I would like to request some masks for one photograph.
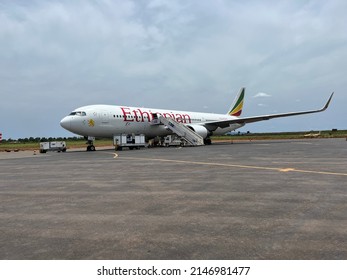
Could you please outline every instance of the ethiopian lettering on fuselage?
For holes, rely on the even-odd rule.
[[[120,107],[123,113],[123,120],[127,122],[145,122],[145,121],[149,122],[154,118],[152,114],[161,115],[166,118],[171,118],[181,123],[191,123],[191,118],[188,114],[172,113],[174,112],[169,113],[151,112],[146,111],[138,108],[135,109],[127,107]]]

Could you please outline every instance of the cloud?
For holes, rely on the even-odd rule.
[[[265,97],[271,97],[271,95],[270,94],[259,92],[261,93],[257,93],[257,94],[253,96],[254,98]]]
[[[242,86],[246,86],[248,92],[260,92],[253,97],[266,97],[263,92],[271,92],[274,107],[292,111],[291,100],[301,99],[301,104],[315,104],[325,100],[327,94],[335,89],[337,102],[334,113],[346,115],[342,105],[347,103],[346,97],[337,93],[347,91],[347,82],[344,69],[347,63],[346,1],[271,1],[171,1],[167,0],[137,1],[128,0],[24,1],[0,1],[0,83],[1,87],[0,120],[8,119],[0,124],[4,137],[41,136],[57,136],[67,133],[59,127],[59,120],[73,109],[80,106],[99,103],[118,104],[199,111],[208,103],[210,112],[223,112],[227,110],[234,94]],[[257,113],[257,103],[249,102],[246,109],[250,114]],[[341,118],[334,119],[325,116],[334,124],[344,126]],[[258,128],[266,130],[268,126],[258,123]],[[19,108],[21,113],[13,114]],[[30,116],[30,121],[22,121]]]

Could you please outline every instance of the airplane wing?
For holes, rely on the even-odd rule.
[[[320,109],[316,110],[305,111],[276,114],[265,115],[250,117],[245,117],[237,118],[229,120],[217,121],[207,122],[202,125],[204,126],[211,131],[216,130],[218,127],[223,128],[227,127],[232,124],[243,124],[250,123],[277,118],[293,116],[298,115],[308,114],[320,112],[325,111],[328,107],[330,103],[333,96],[334,92],[333,92],[324,107]]]

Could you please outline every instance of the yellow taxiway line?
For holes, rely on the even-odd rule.
[[[175,160],[171,159],[149,158],[145,158],[131,157],[125,156],[127,157],[118,157],[124,159],[136,160],[155,161],[161,162],[176,163],[190,164],[199,165],[215,166],[228,167],[251,169],[266,170],[282,172],[289,172],[306,173],[317,174],[328,175],[343,176],[347,176],[347,173],[332,172],[326,171],[322,171],[306,170],[291,168],[268,167],[260,166],[245,165],[229,164],[225,163],[205,162],[191,161]]]

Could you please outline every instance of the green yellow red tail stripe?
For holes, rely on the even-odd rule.
[[[241,115],[244,101],[245,88],[241,88],[241,89],[232,106],[228,113],[229,115],[234,116],[239,116]]]

